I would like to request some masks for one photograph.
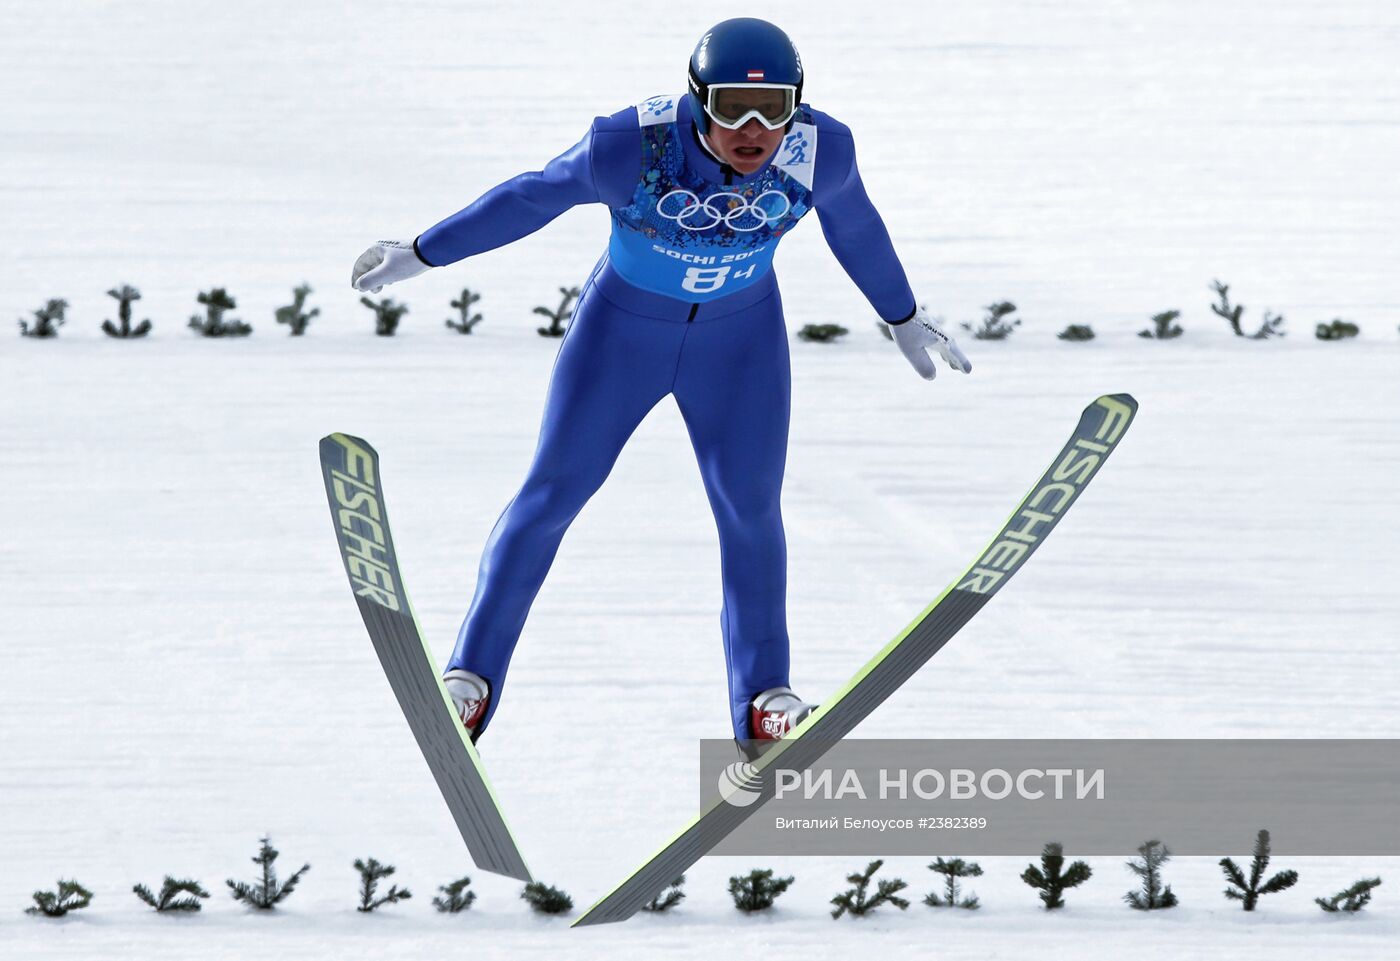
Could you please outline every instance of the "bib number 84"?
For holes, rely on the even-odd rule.
[[[686,291],[694,293],[706,293],[713,292],[723,287],[730,274],[732,266],[721,266],[712,268],[691,267],[687,269],[682,285]],[[733,274],[734,279],[745,279],[752,276],[757,265],[753,264]]]

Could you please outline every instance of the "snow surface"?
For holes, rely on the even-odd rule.
[[[605,242],[603,209],[575,210],[528,240],[389,291],[412,306],[398,338],[382,340],[346,282],[353,258],[373,238],[409,235],[574,142],[594,115],[680,85],[690,43],[714,19],[749,13],[786,22],[805,55],[809,100],[854,127],[863,171],[922,300],[954,322],[1003,297],[1020,304],[1026,325],[1006,344],[963,340],[977,372],[924,383],[872,328],[870,311],[809,225],[785,242],[777,261],[791,324],[843,322],[853,333],[837,346],[793,344],[793,422],[785,498],[796,689],[814,699],[833,689],[967,564],[1057,448],[1083,405],[1102,391],[1132,391],[1143,410],[1121,449],[1039,556],[933,663],[856,731],[859,736],[1400,736],[1397,524],[1400,160],[1399,8],[1388,2],[864,4],[716,4],[640,19],[634,5],[301,3],[9,3],[0,10],[0,214],[12,246],[0,317],[21,317],[53,295],[70,299],[69,324],[56,341],[0,338],[0,467],[11,494],[0,544],[5,621],[0,633],[0,958],[710,957],[747,951],[838,958],[871,948],[952,957],[1379,957],[1400,935],[1395,858],[1277,858],[1303,879],[1247,916],[1225,901],[1212,859],[1178,858],[1167,873],[1184,906],[1145,918],[1118,902],[1133,880],[1114,858],[1089,858],[1096,876],[1049,917],[1017,876],[1026,859],[983,858],[980,913],[931,916],[926,907],[834,924],[826,905],[860,858],[711,858],[696,865],[676,913],[583,932],[527,913],[514,883],[473,870],[382,678],[339,567],[317,467],[316,440],[336,429],[376,444],[410,593],[441,660],[471,597],[480,546],[529,464],[554,349],[528,311],[584,276]],[[532,614],[483,754],[534,872],[588,906],[694,812],[696,740],[726,731],[716,536],[679,414],[667,401],[646,420],[568,535]],[[251,917],[227,898],[222,879],[245,876],[264,832],[308,878],[276,917]],[[226,284],[258,331],[248,340],[203,341],[184,328],[198,290]],[[158,918],[127,892],[166,873],[198,876],[216,894],[198,918]],[[771,917],[742,918],[730,907],[724,879],[757,863],[798,877]],[[1223,278],[1256,323],[1266,307],[1289,317],[1284,342],[1239,342],[1207,308],[1211,278]],[[394,862],[416,899],[367,918],[354,913],[356,856]],[[74,875],[98,893],[92,908],[60,923],[22,916],[30,891]],[[119,282],[140,286],[155,335],[123,344],[98,332]],[[1388,879],[1361,917],[1324,917],[1311,900],[1374,872]],[[304,339],[288,339],[270,315],[306,279],[322,312]],[[439,916],[427,903],[435,887],[467,872],[481,897],[467,915]],[[469,339],[441,328],[462,285],[481,289],[486,320]],[[1185,338],[1154,344],[1134,336],[1152,312],[1182,308]],[[1339,315],[1363,325],[1356,342],[1316,343],[1311,326]],[[928,858],[890,857],[885,870],[931,890]],[[1079,346],[1053,338],[1067,322],[1093,323],[1101,338]]]

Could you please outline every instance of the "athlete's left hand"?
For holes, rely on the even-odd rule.
[[[951,368],[962,373],[971,373],[972,365],[953,339],[943,330],[939,321],[929,315],[921,305],[912,317],[902,322],[889,324],[894,340],[906,358],[919,374],[926,380],[934,379],[937,372],[935,364],[927,352],[928,347],[934,349]]]

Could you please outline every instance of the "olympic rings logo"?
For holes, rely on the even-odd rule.
[[[701,201],[695,193],[684,189],[673,189],[659,199],[656,210],[661,217],[675,221],[684,229],[694,231],[708,230],[721,224],[737,232],[751,232],[778,222],[790,212],[791,202],[784,192],[769,189],[750,200],[737,193],[725,192],[716,193]]]

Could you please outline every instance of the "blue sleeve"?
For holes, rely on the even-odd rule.
[[[910,318],[916,309],[914,296],[883,221],[866,193],[857,167],[853,137],[846,126],[815,110],[818,124],[818,158],[813,187],[813,200],[824,235],[835,257],[883,320],[898,321]]]
[[[444,266],[512,242],[538,230],[575,205],[598,202],[620,207],[629,201],[640,166],[640,127],[633,107],[608,117],[598,117],[580,142],[547,163],[542,170],[523,173],[496,186],[469,205],[420,234],[414,245],[421,259],[433,266]]]

